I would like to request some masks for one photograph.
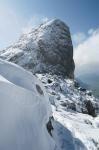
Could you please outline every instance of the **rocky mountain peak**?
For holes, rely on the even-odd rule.
[[[28,33],[27,34],[23,34],[17,42],[8,48],[2,51],[1,52],[1,57],[8,60],[18,64],[19,65],[30,71],[31,71],[35,74],[36,73],[48,73],[66,76],[70,78],[73,78],[74,76],[74,68],[73,53],[73,49],[69,27],[63,22],[61,20],[55,19],[42,24],[37,27],[33,29]]]

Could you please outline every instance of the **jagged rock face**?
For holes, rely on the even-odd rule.
[[[73,52],[73,48],[70,33],[68,26],[66,24],[59,20],[53,20],[51,21],[50,21],[40,25],[38,28],[33,29],[27,34],[22,35],[18,42],[6,49],[2,51],[1,52],[0,57],[1,57],[8,60],[18,64],[34,73],[49,73],[54,74],[68,76],[66,77],[73,78],[74,76],[74,69]]]
[[[78,85],[77,84],[77,81],[76,83],[76,87],[75,84],[74,80],[68,79],[63,78],[65,77],[55,75],[43,74],[36,74],[36,75],[42,82],[46,89],[49,96],[50,103],[56,107],[56,110],[60,110],[62,107],[65,111],[69,111],[78,112],[83,114],[87,114],[92,116],[95,117],[99,114],[99,101],[98,99],[94,97],[92,93],[86,89],[86,90],[82,88]],[[88,94],[91,93],[91,95]]]

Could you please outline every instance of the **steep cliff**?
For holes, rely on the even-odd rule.
[[[74,76],[74,68],[73,53],[73,49],[69,27],[63,22],[59,20],[52,20],[42,24],[36,28],[32,29],[29,33],[25,34],[24,34],[20,37],[19,41],[14,44],[1,52],[0,57],[4,59],[8,60],[17,64],[34,73],[48,73],[66,76],[70,78],[73,78]]]

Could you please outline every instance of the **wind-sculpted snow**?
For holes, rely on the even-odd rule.
[[[55,146],[54,140],[51,137],[48,132],[46,128],[46,125],[49,120],[49,117],[52,115],[50,105],[48,99],[48,97],[41,83],[30,73],[17,66],[4,61],[0,60],[0,150],[54,150]]]
[[[48,75],[50,74],[37,74],[37,77],[41,80],[45,87],[43,87],[40,81],[37,80],[35,76],[21,68],[16,65],[7,62],[0,59],[0,150],[97,150],[99,147],[99,119],[97,116],[95,119],[87,114],[84,114],[81,112],[82,108],[86,108],[80,103],[80,98],[89,100],[93,102],[92,104],[97,103],[96,99],[92,96],[88,96],[87,92],[82,92],[74,87],[74,82],[70,80],[63,79],[63,77]],[[51,120],[49,128],[49,134],[48,132],[47,123]],[[52,113],[51,109],[48,98],[52,105]],[[45,90],[46,87],[47,93],[48,91],[49,99]],[[51,116],[53,111],[53,117]],[[98,110],[97,113],[98,116]]]
[[[0,150],[99,150],[99,101],[93,96],[92,92],[85,89],[80,86],[77,81],[73,80],[74,76],[73,48],[70,33],[68,26],[59,20],[53,20],[47,22],[32,30],[27,34],[22,35],[18,42],[9,47],[5,49],[0,51],[0,58],[2,58],[20,65],[18,66],[13,64],[2,60],[0,60]],[[27,70],[25,70],[20,67],[21,66]],[[28,69],[31,73],[27,72]],[[35,73],[35,76],[31,75]],[[71,80],[67,78],[73,78]]]

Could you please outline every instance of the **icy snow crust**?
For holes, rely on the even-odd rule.
[[[46,125],[51,115],[51,110],[47,95],[41,83],[32,74],[17,66],[7,62],[0,60],[0,150],[54,150],[55,144],[48,132],[46,128]],[[43,92],[42,96],[37,89],[36,86],[37,85],[40,87]]]

